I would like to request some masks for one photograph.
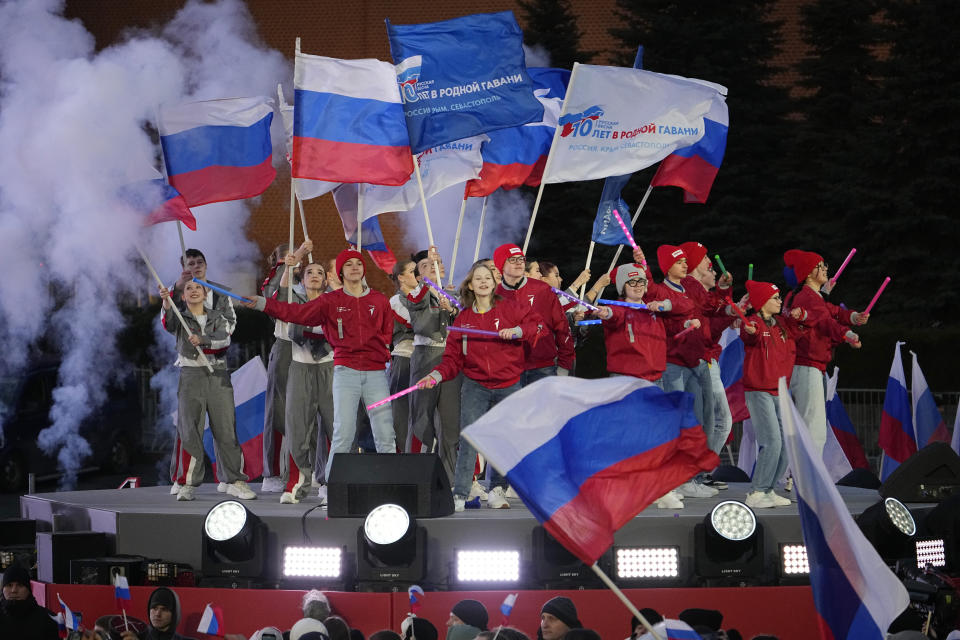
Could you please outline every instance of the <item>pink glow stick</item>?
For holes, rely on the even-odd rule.
[[[612,212],[614,216],[627,238],[630,244],[633,249],[637,249],[639,248],[633,237],[631,233],[628,229],[623,220],[616,209],[613,209]]]
[[[393,400],[408,394],[418,389],[418,385],[414,385],[387,397],[382,400],[378,401],[366,406],[368,411],[388,403]]]
[[[869,304],[866,308],[863,313],[868,314],[871,310],[891,279],[888,275],[884,280],[880,287]]]
[[[831,285],[835,284],[841,274],[856,252],[858,250],[855,248],[851,249],[851,250],[846,258],[830,280],[831,281]]]
[[[499,338],[500,334],[496,331],[468,328],[451,325],[447,327],[448,331],[456,331],[469,334],[479,335]]]
[[[686,334],[691,332],[700,327],[692,326],[690,326],[674,335],[673,338],[677,339],[685,335]]]

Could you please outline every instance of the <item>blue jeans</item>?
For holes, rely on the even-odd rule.
[[[521,377],[520,383],[522,387],[526,387],[536,381],[549,376],[553,376],[557,375],[557,365],[528,370],[524,371]]]
[[[704,418],[703,427],[707,437],[708,448],[715,453],[719,454],[726,442],[732,427],[732,417],[721,378],[719,365],[715,359],[703,366],[701,373],[705,374],[701,380],[703,388]]]
[[[778,397],[766,392],[758,391],[747,391],[745,395],[746,404],[750,413],[758,447],[758,453],[751,485],[753,491],[767,492],[774,489],[778,480],[785,472],[788,462],[783,442],[783,431]]]
[[[464,377],[461,391],[460,418],[461,429],[465,428],[477,420],[504,398],[521,389],[521,383],[519,382],[509,387],[498,389],[490,389],[471,379]],[[461,434],[455,472],[453,494],[464,499],[469,493],[474,473],[477,451]],[[488,465],[490,476],[490,488],[498,487],[506,487],[506,480],[492,465]]]
[[[705,369],[706,364],[702,362],[698,367],[690,368],[677,365],[668,362],[664,373],[661,378],[663,390],[667,392],[678,391],[685,391],[692,394],[694,398],[694,411],[697,419],[706,431],[704,416],[704,406],[700,381],[703,377],[701,366]]]
[[[367,405],[386,398],[389,394],[389,381],[385,370],[361,371],[335,364],[332,385],[334,412],[333,436],[331,443],[330,454],[325,471],[325,478],[329,479],[330,471],[335,454],[350,452],[356,437],[358,407],[360,401]],[[396,451],[396,444],[393,426],[392,410],[388,402],[368,412],[377,453],[392,453]]]

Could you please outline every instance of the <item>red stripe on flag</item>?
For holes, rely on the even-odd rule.
[[[501,187],[508,190],[524,185],[531,186],[539,186],[546,161],[546,156],[541,156],[534,165],[516,163],[501,165],[484,162],[479,178],[467,182],[466,197],[481,197],[489,195]]]
[[[916,442],[902,429],[902,422],[883,412],[881,418],[881,424],[879,432],[879,444],[882,450],[891,458],[900,463],[906,461],[911,455],[917,451]]]
[[[247,198],[259,195],[269,187],[277,173],[272,164],[272,158],[267,158],[263,163],[249,167],[213,166],[191,172],[170,176],[170,184],[179,191],[188,205],[192,207],[206,204]]]
[[[353,183],[358,182],[391,186],[400,186],[407,182],[414,170],[410,147],[383,146],[331,141],[311,138],[293,137],[293,177],[328,181]]]
[[[239,444],[243,454],[243,473],[251,479],[259,477],[263,475],[263,438],[262,433],[257,436]]]
[[[687,158],[673,154],[669,156],[662,161],[651,183],[652,186],[676,186],[681,188],[691,197],[684,199],[689,202],[705,203],[719,169],[698,155]]]

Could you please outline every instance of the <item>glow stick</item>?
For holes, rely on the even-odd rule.
[[[690,326],[674,335],[672,338],[677,339],[694,330],[700,328],[695,326]]]
[[[753,280],[753,265],[751,262],[748,266],[748,280]]]
[[[632,248],[635,250],[640,249],[631,233],[628,229],[623,220],[616,209],[613,209],[612,212],[615,218],[621,227],[629,242]],[[644,267],[647,267],[647,263],[644,259],[642,263]]]
[[[648,309],[647,305],[639,303],[633,303],[624,301],[604,299],[602,298],[597,300],[599,303],[610,306],[619,306],[636,309]]]
[[[579,304],[590,310],[595,311],[599,311],[599,308],[586,302],[579,298],[573,295],[559,289],[551,286],[550,288],[557,294],[567,298],[578,304]]]
[[[408,394],[418,389],[418,385],[414,385],[378,401],[366,406],[367,411],[376,408],[392,401],[393,400]]]
[[[884,280],[879,289],[876,293],[871,301],[863,313],[869,314],[871,310],[891,279],[888,275]]]
[[[451,325],[447,327],[448,331],[460,332],[470,334],[486,336],[500,338],[500,334],[496,331],[468,328]]]
[[[425,276],[422,276],[424,282],[437,292],[439,294],[446,298],[449,302],[459,310],[463,310],[462,304],[453,296],[445,291],[441,287]]]
[[[720,258],[719,254],[715,254],[715,259],[721,270],[721,274],[726,274],[727,272],[723,263],[721,259]]]
[[[745,315],[741,309],[737,304],[733,303],[732,299],[728,298],[727,301],[733,308],[740,317],[744,323],[747,323],[748,321]]]
[[[576,323],[577,326],[592,325],[597,325],[602,324],[602,320],[598,319],[592,319],[588,320],[584,320],[578,321]]]
[[[204,286],[229,297],[245,302],[250,302],[251,300],[205,281],[194,277],[192,280]]]
[[[837,270],[832,278],[830,279],[831,285],[835,284],[841,274],[856,252],[857,250],[856,248],[852,248],[848,255],[841,265]]]

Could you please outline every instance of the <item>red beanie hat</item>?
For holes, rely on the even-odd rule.
[[[690,271],[696,268],[706,256],[708,252],[707,248],[700,243],[691,241],[680,244],[680,247],[686,255],[688,263],[688,267]]]
[[[337,276],[342,279],[342,269],[345,262],[352,258],[358,258],[363,266],[363,273],[365,276],[365,264],[361,253],[352,248],[348,248],[339,253],[335,262],[335,268]]]
[[[812,252],[795,249],[786,251],[783,256],[785,265],[793,269],[798,283],[803,283],[805,280],[823,259],[819,254]]]
[[[748,280],[745,284],[749,297],[749,303],[755,310],[759,311],[762,306],[774,295],[779,292],[778,287],[771,283],[758,281]]]
[[[516,256],[524,256],[522,249],[518,246],[514,244],[503,244],[494,250],[493,260],[496,267],[502,274],[504,265],[508,258]]]
[[[625,285],[628,280],[640,278],[646,280],[646,274],[643,265],[635,263],[630,263],[617,266],[611,274],[611,280],[615,281],[616,290],[619,295],[623,295]]]
[[[665,276],[673,265],[682,258],[686,258],[687,256],[682,247],[664,244],[657,248],[657,256],[658,264],[662,272]]]

